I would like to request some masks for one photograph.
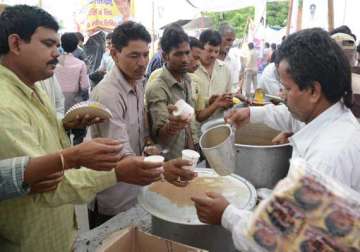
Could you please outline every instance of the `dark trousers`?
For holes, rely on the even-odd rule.
[[[113,217],[115,216],[112,216],[104,215],[98,212],[98,209],[97,202],[95,199],[95,204],[94,211],[88,209],[89,227],[91,229],[95,228],[101,225]]]
[[[71,130],[71,134],[75,135],[74,136],[73,141],[73,145],[77,145],[83,142],[83,140],[85,137],[87,133],[87,129],[85,128],[80,128],[78,129],[73,129]]]

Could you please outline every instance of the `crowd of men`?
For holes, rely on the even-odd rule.
[[[199,38],[189,37],[180,25],[172,25],[166,28],[160,41],[161,59],[158,69],[148,72],[147,80],[144,78],[149,65],[149,46],[152,37],[143,25],[130,21],[120,24],[107,37],[107,48],[98,67],[92,71],[81,47],[82,37],[75,33],[58,34],[59,25],[49,13],[41,9],[23,4],[5,8],[0,17],[0,179],[0,251],[70,251],[76,234],[77,226],[74,216],[74,204],[89,203],[89,221],[92,228],[104,223],[115,215],[134,206],[140,187],[164,178],[176,186],[186,186],[197,174],[183,167],[191,164],[180,158],[182,149],[193,149],[201,152],[199,147],[200,125],[210,119],[223,116],[224,111],[232,107],[234,94],[248,103],[252,93],[257,87],[257,55],[253,43],[248,44],[249,52],[245,61],[235,62],[229,52],[235,37],[235,29],[223,23],[218,32],[210,29],[202,32]],[[293,147],[293,157],[302,157],[328,175],[360,192],[360,171],[357,166],[360,156],[360,126],[350,109],[353,105],[353,90],[359,88],[351,80],[351,66],[357,65],[355,39],[345,32],[332,34],[316,28],[298,32],[287,37],[270,57],[271,49],[265,50],[272,62],[265,67],[281,85],[274,92],[282,92],[286,105],[272,105],[231,110],[224,120],[239,127],[249,122],[261,122],[287,133],[288,140]],[[208,198],[193,198],[201,221],[212,224],[221,224],[232,232],[237,224],[250,214],[235,208],[220,195],[209,192]],[[63,124],[64,112],[77,102],[90,98],[110,108],[112,119],[105,120],[87,115]],[[180,98],[195,108],[194,118],[184,118],[173,114],[175,104]],[[165,163],[146,163],[142,157],[147,146],[152,146],[165,156]],[[88,126],[91,140],[83,142]],[[241,64],[243,70],[232,71],[234,64]],[[94,76],[96,85],[92,85],[88,75]],[[244,77],[244,88],[239,84]],[[70,138],[75,145],[71,147]]]

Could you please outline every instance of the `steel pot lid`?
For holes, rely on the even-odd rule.
[[[241,209],[251,210],[255,207],[257,197],[255,188],[246,180],[238,175],[232,174],[228,176],[219,176],[211,169],[197,168],[198,177],[191,182],[193,186],[192,187],[188,186],[186,190],[180,187],[176,187],[166,182],[159,181],[145,187],[143,187],[138,196],[138,203],[147,211],[158,218],[174,223],[189,225],[206,225],[199,221],[194,205],[190,199],[191,195],[196,194],[196,191],[190,191],[193,189],[197,190],[199,188],[204,186],[207,187],[206,191],[216,191],[223,194],[230,203]]]

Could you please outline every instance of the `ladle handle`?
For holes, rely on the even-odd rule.
[[[228,123],[226,123],[224,124],[230,128],[230,135],[231,141],[234,146],[235,142],[235,137],[236,127]]]

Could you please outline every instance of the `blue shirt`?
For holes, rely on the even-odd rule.
[[[11,198],[26,195],[29,191],[29,187],[23,183],[24,173],[26,167],[29,161],[29,157],[25,156],[19,157],[9,159],[1,160],[0,163],[0,200],[3,200]]]

